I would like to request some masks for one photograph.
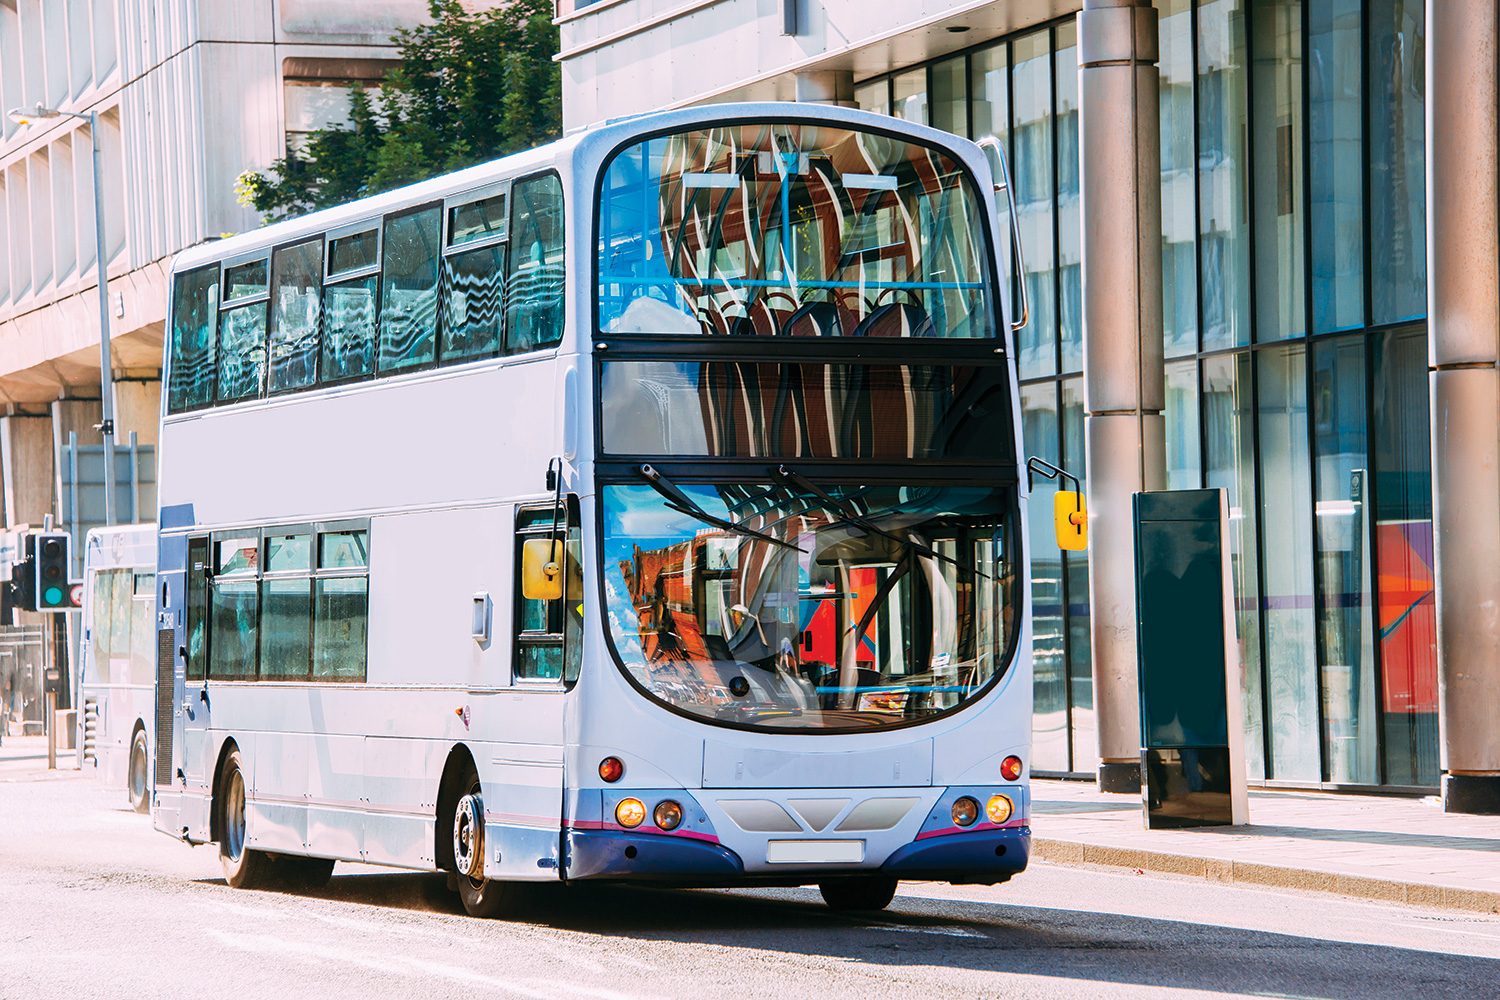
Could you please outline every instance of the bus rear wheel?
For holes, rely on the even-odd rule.
[[[847,911],[876,911],[885,909],[892,901],[897,887],[897,879],[878,875],[865,875],[819,882],[819,890],[827,905],[834,910]]]
[[[453,805],[453,855],[455,863],[455,879],[462,904],[469,915],[482,918],[499,917],[513,905],[517,886],[483,876],[485,848],[484,812],[480,783],[477,775],[471,767],[464,775],[458,786],[459,795]]]
[[[246,800],[244,775],[241,755],[238,748],[231,750],[225,764],[218,799],[219,805],[220,859],[226,882],[234,888],[257,888],[267,884],[270,878],[271,859],[263,852],[246,847]]]
[[[131,807],[138,813],[149,813],[150,799],[148,784],[148,751],[145,730],[137,729],[133,738],[127,775],[127,790]]]

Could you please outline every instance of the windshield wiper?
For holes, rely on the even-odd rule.
[[[844,521],[870,533],[877,534],[926,556],[949,563],[961,569],[970,569],[957,559],[943,554],[908,537],[903,538],[878,526],[853,510],[849,504],[832,496],[816,484],[782,464],[770,470],[773,477],[783,484],[788,484],[818,499],[827,509],[840,515]],[[975,567],[972,571],[981,576],[987,576]]]
[[[667,501],[666,506],[706,523],[734,533],[756,538],[769,543],[803,552],[799,546],[765,533],[714,515],[706,511],[684,492],[649,464],[642,464],[638,471],[651,487]]]

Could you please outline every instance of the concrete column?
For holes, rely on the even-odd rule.
[[[1100,754],[1099,787],[1105,791],[1138,792],[1140,741],[1132,507],[1133,492],[1165,488],[1165,449],[1159,131],[1158,18],[1150,0],[1086,0],[1078,19],[1080,110],[1084,391],[1088,508],[1090,512],[1090,589],[1094,692]]]
[[[53,491],[55,487],[54,456],[51,422],[49,417],[13,415],[0,418],[0,467],[3,471],[4,505],[8,528],[23,524],[40,527],[46,514],[53,513]]]
[[[798,102],[831,104],[847,107],[854,107],[854,75],[852,70],[801,71],[794,76],[795,98]]]
[[[121,446],[128,445],[131,432],[136,432],[139,445],[155,445],[158,440],[162,383],[158,380],[117,379],[113,382],[115,398],[116,443]]]
[[[1497,10],[1494,0],[1427,0],[1427,243],[1435,572],[1443,807],[1451,812],[1500,814],[1500,577],[1495,568],[1500,549],[1500,293],[1497,205]]]

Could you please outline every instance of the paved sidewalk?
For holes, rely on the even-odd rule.
[[[1500,816],[1464,816],[1444,813],[1437,800],[1251,789],[1249,826],[1178,830],[1143,830],[1140,796],[1100,793],[1091,782],[1033,781],[1033,848],[1036,859],[1065,864],[1094,864],[1199,877],[1209,880],[1323,891],[1362,898],[1492,913],[1500,912]]]
[[[57,752],[57,770],[49,771],[47,765],[47,740],[45,736],[19,736],[5,735],[0,741],[0,781],[37,780],[60,777],[79,776],[81,772],[76,767],[77,758],[74,750],[60,748]]]

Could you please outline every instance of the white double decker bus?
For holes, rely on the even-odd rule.
[[[665,112],[598,127],[525,153],[184,252],[174,263],[160,450],[158,707],[153,816],[159,830],[194,843],[217,842],[229,883],[325,880],[338,860],[447,871],[471,914],[499,914],[518,882],[594,879],[710,886],[817,884],[835,908],[883,908],[901,878],[996,884],[1026,867],[1032,690],[1016,378],[990,168],[978,147],[933,129],[826,105],[745,104]]]

